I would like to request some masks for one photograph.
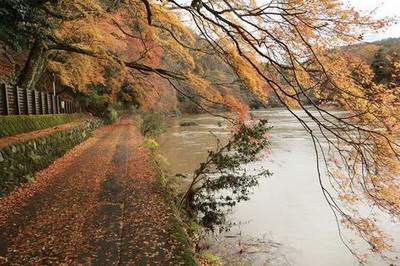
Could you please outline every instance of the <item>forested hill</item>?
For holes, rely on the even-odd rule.
[[[351,54],[359,57],[366,61],[371,67],[374,73],[375,78],[375,82],[380,83],[389,83],[398,82],[394,78],[396,70],[396,62],[399,62],[400,58],[400,38],[391,38],[373,42],[360,44],[347,47],[343,50]]]
[[[378,41],[359,44],[345,47],[344,50],[360,57],[365,60],[371,65],[373,63],[377,56],[384,55],[391,55],[394,53],[400,53],[400,38],[389,38]]]

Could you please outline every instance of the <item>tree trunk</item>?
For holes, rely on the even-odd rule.
[[[29,56],[19,76],[17,84],[21,87],[28,89],[34,89],[37,83],[41,77],[43,73],[46,68],[47,62],[47,56],[48,52],[44,45],[41,41],[36,40],[33,45],[30,51]]]

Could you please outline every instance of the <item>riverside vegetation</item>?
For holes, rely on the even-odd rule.
[[[192,249],[188,248],[195,243],[203,240],[200,236],[202,231],[229,230],[230,222],[226,218],[226,214],[237,204],[243,201],[249,200],[252,188],[258,185],[260,178],[267,177],[272,174],[268,169],[250,173],[246,172],[245,165],[258,159],[269,145],[266,135],[269,129],[266,120],[239,125],[232,129],[232,135],[226,143],[218,141],[220,145],[214,150],[208,152],[208,156],[192,176],[179,176],[192,180],[183,193],[180,188],[182,180],[166,176],[163,168],[167,164],[162,156],[157,152],[158,144],[155,138],[165,130],[165,123],[161,114],[153,112],[149,113],[137,113],[135,117],[136,124],[146,137],[144,141],[145,145],[150,150],[153,163],[156,169],[160,186],[164,188],[166,200],[171,204],[173,212],[171,218],[176,227],[178,236],[187,248],[186,254],[187,258],[192,258],[195,251],[200,261],[205,261],[213,265],[219,264],[219,259],[207,251],[202,250],[196,243]]]

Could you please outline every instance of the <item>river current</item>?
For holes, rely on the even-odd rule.
[[[315,153],[310,136],[296,119],[287,111],[283,109],[273,109],[264,111],[256,111],[252,113],[255,118],[267,119],[273,128],[270,133],[271,151],[265,158],[252,164],[252,168],[263,167],[269,169],[273,172],[273,176],[261,180],[259,186],[255,188],[250,200],[239,204],[230,215],[230,219],[237,224],[230,232],[218,235],[211,246],[211,250],[219,255],[226,265],[294,265],[307,266],[311,265],[332,266],[358,265],[357,261],[340,241],[336,221],[322,194],[318,181]],[[174,120],[172,125],[160,139],[161,153],[168,161],[171,174],[184,173],[191,173],[205,157],[208,150],[213,149],[216,143],[215,135],[223,139],[229,135],[222,118],[202,114],[187,116]],[[366,265],[386,265],[381,260],[372,257]],[[180,121],[196,121],[197,126],[183,127],[179,125]],[[305,114],[297,112],[303,119],[308,120]],[[337,111],[338,116],[343,112]]]

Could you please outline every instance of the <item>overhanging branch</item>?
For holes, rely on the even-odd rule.
[[[50,45],[49,44],[48,49],[51,50],[59,50],[76,53],[82,54],[93,57],[96,57],[96,53],[90,50],[82,48],[72,45],[64,43],[56,43],[58,44]]]
[[[41,6],[42,11],[43,10],[49,15],[58,19],[64,20],[68,20],[69,21],[79,19],[84,17],[85,16],[81,13],[74,15],[69,15],[65,14],[62,12],[50,9],[50,8],[45,5]]]
[[[137,70],[142,72],[155,73],[172,78],[178,80],[187,80],[187,78],[184,74],[171,71],[160,68],[154,68],[147,65],[142,64],[134,62],[125,62],[125,64],[126,66]]]
[[[141,1],[145,6],[147,14],[147,20],[149,25],[152,25],[152,15],[151,6],[148,0],[141,0]]]

